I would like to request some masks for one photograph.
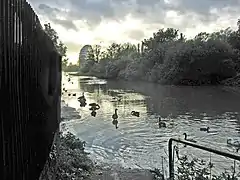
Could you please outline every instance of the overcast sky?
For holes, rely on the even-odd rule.
[[[38,15],[42,23],[50,22],[52,26],[58,33],[60,37],[68,47],[68,56],[72,62],[76,62],[80,48],[85,44],[98,44],[101,42],[106,45],[112,42],[131,42],[135,43],[139,42],[143,39],[149,37],[160,28],[172,27],[178,29],[188,37],[192,37],[198,33],[204,31],[211,32],[215,30],[224,29],[228,27],[236,28],[236,24],[237,20],[240,16],[240,0],[159,0],[28,0],[31,4]]]

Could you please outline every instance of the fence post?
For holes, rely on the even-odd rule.
[[[174,169],[173,154],[174,153],[173,150],[172,144],[173,140],[172,137],[169,141],[168,146],[169,161],[169,176],[170,180],[174,180]]]

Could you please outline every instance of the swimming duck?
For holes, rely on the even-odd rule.
[[[91,116],[96,117],[96,111],[93,110],[91,113]]]
[[[131,114],[132,115],[138,117],[139,117],[140,113],[136,111],[132,111]]]
[[[121,98],[119,97],[114,97],[112,98],[115,102],[116,101],[120,102],[121,100]]]
[[[112,119],[117,120],[115,119],[119,119],[118,118],[117,110],[119,109],[115,109],[115,113],[112,115]]]
[[[215,130],[210,130],[210,128],[208,128],[207,133],[217,133],[219,131]]]
[[[118,129],[118,125],[117,127],[118,123],[117,119],[114,119],[112,122],[113,125],[115,125],[115,128]]]
[[[208,127],[202,127],[201,126],[200,131],[209,131],[210,128]]]
[[[71,96],[70,92],[68,95],[69,96]]]
[[[72,96],[76,96],[76,93],[73,93]]]
[[[84,91],[82,94],[82,96],[78,97],[78,100],[81,104],[82,103],[86,102],[86,99],[84,95]]]
[[[192,140],[194,139],[189,139],[187,138],[187,134],[185,133],[183,133],[184,137],[184,140],[196,143],[198,141]]]
[[[88,110],[99,110],[100,108],[100,106],[96,103],[91,103],[88,105],[92,107]]]
[[[86,102],[80,102],[80,107],[84,107],[88,104]],[[91,108],[90,110],[92,110]]]
[[[166,127],[166,123],[161,120],[161,117],[159,117],[159,123],[158,121],[159,127],[159,128]]]
[[[238,138],[228,138],[227,140],[227,144],[232,145],[230,146],[240,147],[240,139]]]

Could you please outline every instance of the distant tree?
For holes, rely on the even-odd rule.
[[[87,60],[92,60],[96,62],[99,62],[101,54],[101,46],[99,45],[93,45],[91,50],[89,51],[88,55]]]
[[[44,24],[44,29],[47,34],[51,39],[52,40],[55,47],[59,53],[62,57],[62,68],[64,69],[66,68],[68,63],[68,59],[66,54],[67,50],[67,48],[61,40],[60,40],[58,35],[56,31],[52,28],[50,23],[46,23],[48,24]]]

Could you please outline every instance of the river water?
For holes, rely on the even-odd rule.
[[[168,152],[167,145],[169,138],[174,137],[179,138],[183,138],[183,133],[187,133],[190,138],[196,140],[199,144],[225,151],[235,153],[236,149],[227,144],[227,137],[239,137],[240,127],[240,97],[224,90],[218,87],[207,87],[165,86],[150,83],[140,82],[108,81],[92,77],[83,77],[72,76],[70,82],[67,81],[68,77],[63,76],[63,86],[69,91],[61,96],[65,102],[63,106],[68,106],[74,108],[63,112],[69,121],[64,122],[67,129],[72,132],[82,140],[86,141],[86,148],[94,160],[99,163],[116,164],[124,167],[145,168],[161,168],[163,163],[166,172],[168,169]],[[212,163],[216,165],[216,171],[225,169],[229,170],[233,164],[232,160],[200,150],[193,149],[179,144],[180,155],[188,154],[191,157],[197,157],[208,161],[211,159]],[[96,118],[90,115],[89,106],[84,107],[80,107],[77,99],[82,93],[84,92],[88,103],[97,102],[101,107],[97,112]],[[118,130],[112,123],[112,115],[116,107],[118,110]],[[158,116],[160,116],[166,119],[167,128],[158,128]],[[199,131],[200,127],[206,127],[208,126],[216,132],[209,133]],[[131,116],[131,111],[136,111],[140,112],[140,117]],[[115,96],[121,97],[120,101],[113,100]],[[76,96],[68,96],[68,93],[76,93]]]

